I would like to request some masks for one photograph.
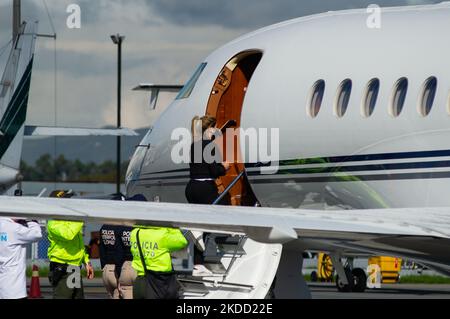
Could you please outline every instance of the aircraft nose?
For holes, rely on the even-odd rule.
[[[1,165],[0,168],[0,185],[6,189],[18,182],[19,182],[24,179],[22,175],[21,175],[17,169],[15,169]]]

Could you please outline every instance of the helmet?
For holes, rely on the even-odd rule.
[[[54,198],[70,198],[74,196],[74,192],[71,190],[56,190],[50,193],[49,197]]]

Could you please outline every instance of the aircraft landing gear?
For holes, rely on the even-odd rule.
[[[331,256],[333,264],[335,268],[337,273],[336,280],[336,286],[339,292],[364,292],[366,287],[367,282],[367,278],[366,274],[364,270],[360,268],[356,268],[352,269],[352,265],[353,263],[351,259],[347,260],[347,264],[344,268],[340,256],[337,254],[332,254]]]
[[[355,292],[364,292],[366,288],[367,284],[367,276],[364,270],[360,268],[356,268],[352,270],[353,280],[354,280],[353,289],[352,291]]]
[[[336,276],[336,286],[339,292],[357,292],[361,293],[365,291],[366,287],[367,278],[366,274],[362,268],[356,268],[352,270],[348,267],[345,267],[346,276],[352,278],[349,283],[344,283],[339,277],[339,275]]]
[[[345,280],[342,279],[345,277],[341,276],[341,278],[338,273],[336,276],[336,286],[339,292],[351,292],[353,287],[353,282],[352,280],[348,280],[353,276],[352,275],[350,268],[346,267],[345,270],[345,276],[349,279]]]

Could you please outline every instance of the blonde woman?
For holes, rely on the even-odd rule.
[[[201,117],[195,116],[192,121],[192,128],[193,142],[191,146],[190,163],[190,180],[185,189],[185,194],[188,202],[194,204],[211,204],[218,198],[219,194],[215,180],[219,177],[225,175],[227,170],[230,168],[230,164],[225,162],[221,162],[219,154],[216,154],[210,144],[213,143],[212,139],[217,130],[216,126],[216,120],[214,117],[206,116]],[[194,276],[210,273],[203,264],[203,255],[201,251],[205,250],[204,235],[202,232],[190,231],[195,243],[194,258]],[[221,206],[227,204],[225,199],[220,202]],[[207,159],[208,153],[212,158]]]
[[[190,181],[186,187],[185,194],[188,202],[194,204],[212,204],[219,195],[215,181],[219,176],[224,176],[230,167],[230,163],[222,162],[217,160],[219,156],[214,151],[210,144],[215,132],[216,118],[208,116],[201,117],[196,116],[192,121],[192,126],[193,142],[191,146],[190,177]],[[211,149],[211,154],[207,151]],[[211,157],[207,158],[209,154]]]

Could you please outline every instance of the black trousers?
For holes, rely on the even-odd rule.
[[[185,192],[186,197],[189,203],[196,204],[212,204],[219,196],[218,192],[217,187],[214,181],[202,181],[190,180],[186,187]]]
[[[81,275],[81,266],[79,271],[77,274],[73,273],[73,274],[67,272],[68,266],[67,264],[61,264],[53,262],[50,262],[49,273],[49,280],[53,288],[53,299],[84,299],[84,292],[83,283]],[[72,281],[76,279],[79,281],[80,285],[79,287],[69,287],[69,283],[76,284]]]
[[[190,180],[186,187],[185,191],[185,195],[188,202],[192,204],[212,204],[219,196],[218,190],[216,185],[214,181],[202,181]],[[226,195],[219,203],[219,205],[228,205],[229,198]]]

